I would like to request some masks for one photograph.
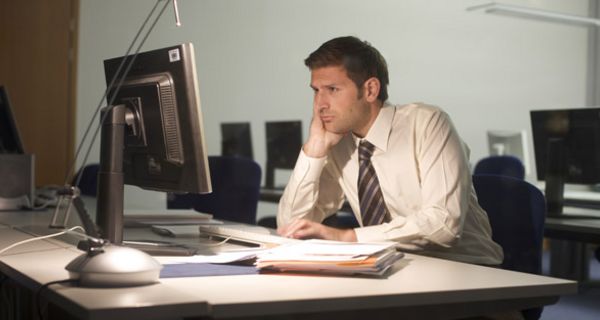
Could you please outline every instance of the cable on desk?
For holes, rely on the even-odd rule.
[[[48,235],[36,237],[34,238],[24,240],[10,245],[0,250],[0,255],[1,255],[5,252],[17,246],[27,243],[35,241],[54,237],[65,234],[70,233],[77,229],[83,230],[84,229],[80,226],[76,226],[69,229],[63,230],[63,231]],[[75,233],[78,234],[80,233]]]
[[[201,244],[202,246],[207,247],[215,247],[220,246],[226,243],[233,238],[230,236],[217,243],[211,244]],[[212,239],[214,237],[212,236],[208,236],[208,239]]]
[[[40,286],[41,287],[36,290],[34,297],[34,302],[37,309],[39,320],[43,320],[44,318],[43,312],[41,304],[41,298],[40,298],[42,290],[43,290],[54,284],[65,283],[76,282],[79,280],[75,279],[64,279],[62,280],[58,280],[49,282]]]
[[[56,205],[58,201],[58,196],[57,191],[63,187],[56,185],[47,185],[36,189],[34,199],[31,200],[31,206],[26,209],[35,210],[41,210]]]

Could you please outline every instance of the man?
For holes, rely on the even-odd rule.
[[[388,70],[385,60],[375,48],[354,37],[340,37],[326,42],[306,59],[305,63],[311,71],[311,87],[314,92],[313,116],[308,139],[303,146],[295,168],[279,204],[278,231],[283,236],[295,238],[317,238],[346,241],[396,241],[400,248],[442,258],[487,265],[499,265],[502,260],[502,248],[491,240],[491,230],[487,216],[477,202],[468,165],[468,153],[446,113],[436,107],[420,103],[398,106],[387,103]],[[320,224],[323,220],[340,209],[345,199],[349,202],[361,227],[353,229],[337,229]]]

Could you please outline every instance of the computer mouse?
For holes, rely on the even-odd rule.
[[[122,287],[146,285],[158,282],[160,271],[162,267],[160,263],[151,256],[137,249],[109,244],[102,246],[79,256],[72,261],[65,267],[69,272],[71,279],[78,279],[81,286],[90,287]]]

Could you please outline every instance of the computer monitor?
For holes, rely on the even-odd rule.
[[[223,156],[244,157],[251,159],[253,159],[253,151],[251,139],[251,131],[249,122],[240,122],[238,123],[221,123],[221,153]]]
[[[488,147],[490,155],[495,156],[510,155],[516,157],[521,161],[525,168],[525,173],[530,174],[530,168],[527,139],[527,135],[525,130],[519,131],[497,130],[488,130],[487,135]]]
[[[267,155],[266,188],[275,188],[275,169],[293,169],[302,146],[302,126],[301,121],[274,121],[272,122],[266,122]]]
[[[564,183],[581,184],[593,184],[600,183],[600,108],[584,108],[580,109],[542,110],[530,111],[538,179],[546,181],[545,190],[549,216],[557,216],[562,214]]]
[[[170,192],[208,193],[212,191],[204,136],[193,44],[188,43],[180,45],[140,53],[136,56],[119,57],[104,61],[107,87],[116,74],[123,59],[127,59],[125,66],[134,58],[132,67],[120,87],[117,80],[114,87],[109,88],[108,101],[113,103],[102,113],[109,112],[104,121],[102,132],[97,215],[102,237],[116,244],[122,243],[123,213],[123,183],[133,185],[146,189]]]
[[[0,86],[0,154],[23,154],[24,150],[22,142],[11,107],[11,106],[7,90],[4,86]]]
[[[2,177],[2,182],[0,185],[0,210],[19,210],[23,208],[31,208],[35,199],[34,156],[30,154],[25,154],[22,142],[14,116],[6,87],[0,85],[0,177]]]

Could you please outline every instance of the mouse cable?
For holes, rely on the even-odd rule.
[[[200,244],[201,246],[206,247],[215,247],[223,245],[231,240],[232,238],[233,237],[229,236],[220,241],[220,242],[208,244]],[[211,239],[213,238],[213,236],[209,236],[206,238]]]
[[[38,315],[39,319],[42,320],[44,319],[44,316],[41,303],[41,292],[45,289],[46,289],[51,285],[55,284],[64,283],[76,282],[79,280],[75,279],[65,279],[61,280],[58,280],[49,282],[42,285],[37,289],[34,295],[34,300]]]
[[[17,242],[6,247],[2,249],[0,249],[0,255],[1,255],[5,252],[17,246],[27,243],[35,241],[54,237],[69,233],[73,233],[73,231],[78,229],[84,231],[84,229],[80,226],[76,226],[69,229],[63,230],[63,231],[48,235],[32,238]],[[74,234],[80,235],[82,234],[74,232],[76,233]],[[87,234],[86,237],[88,237]]]

